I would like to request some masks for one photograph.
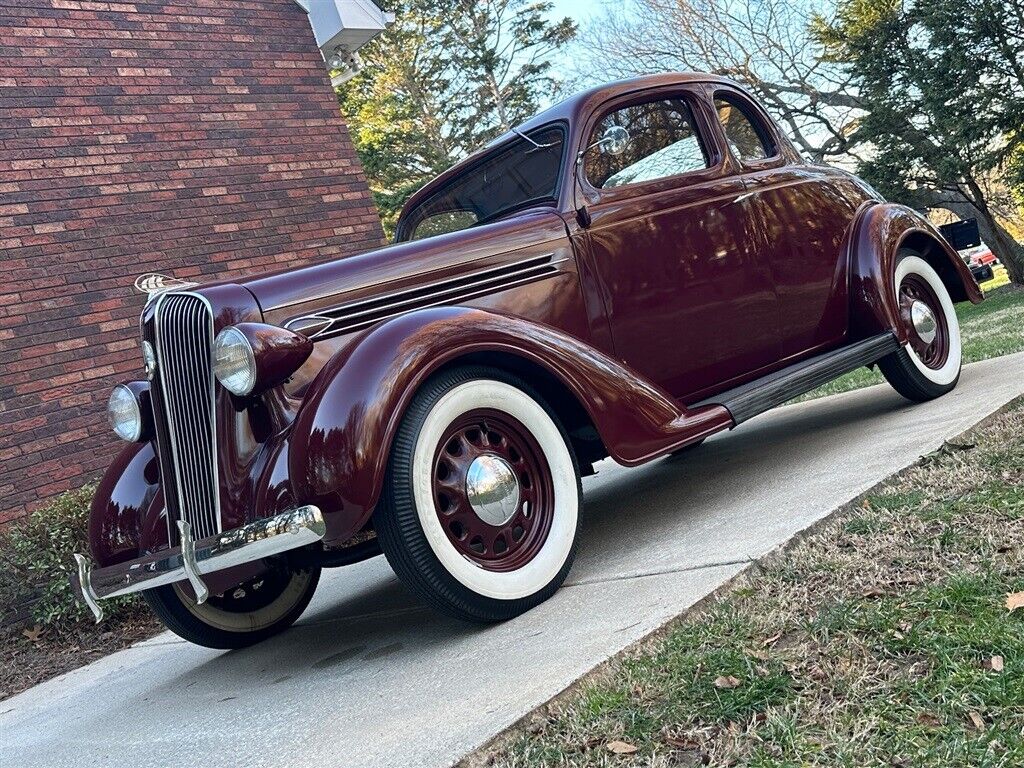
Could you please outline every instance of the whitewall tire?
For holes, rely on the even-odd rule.
[[[394,441],[382,500],[373,521],[384,553],[401,580],[434,608],[468,621],[500,621],[514,616],[546,600],[566,578],[574,557],[580,518],[581,496],[579,474],[569,440],[549,407],[525,382],[500,370],[465,366],[447,371],[429,380],[417,394],[404,417]]]
[[[903,348],[880,361],[879,368],[893,387],[908,399],[922,401],[933,399],[953,389],[958,382],[962,366],[962,349],[960,331],[954,305],[947,289],[938,273],[918,254],[909,250],[902,250],[894,272],[894,285],[902,324],[910,340]]]

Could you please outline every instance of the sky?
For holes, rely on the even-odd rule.
[[[552,0],[554,6],[551,13],[551,19],[558,20],[568,16],[581,25],[600,13],[604,0]],[[572,52],[573,45],[570,43],[552,62],[555,76],[561,79],[566,79],[571,70]]]
[[[555,17],[560,18],[568,16],[579,22],[595,14],[600,8],[601,3],[597,0],[553,0],[554,5],[553,14]]]

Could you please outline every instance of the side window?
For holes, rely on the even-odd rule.
[[[596,188],[605,189],[645,182],[707,168],[708,160],[688,104],[682,99],[668,99],[629,106],[611,113],[597,124],[586,146],[596,143],[610,127],[619,126],[628,130],[630,139],[626,151],[616,155],[596,149],[590,151],[585,158],[586,179]]]
[[[436,214],[429,215],[420,222],[412,236],[411,240],[418,240],[468,229],[477,223],[477,217],[473,212],[460,210],[444,211]]]
[[[736,158],[742,162],[755,161],[773,156],[776,152],[773,142],[769,141],[765,131],[758,120],[752,117],[737,103],[724,96],[718,95],[715,98],[715,105],[719,119],[723,127],[727,141]]]

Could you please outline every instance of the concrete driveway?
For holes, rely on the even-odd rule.
[[[586,512],[580,555],[566,587],[545,605],[505,625],[480,628],[463,625],[421,609],[396,580],[382,558],[326,574],[310,610],[292,631],[256,648],[229,653],[199,649],[165,634],[0,703],[0,764],[7,766],[204,766],[299,766],[448,766],[608,657],[676,615],[761,556],[850,499],[972,425],[1024,391],[1024,353],[968,366],[956,392],[930,404],[912,406],[884,386],[778,409],[685,455],[629,471],[605,461],[585,484]]]

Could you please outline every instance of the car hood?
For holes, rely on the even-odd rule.
[[[301,316],[327,310],[340,304],[370,298],[380,293],[406,289],[456,277],[469,272],[504,264],[503,256],[523,247],[543,241],[565,239],[567,232],[562,218],[551,209],[529,211],[512,218],[451,234],[438,236],[415,242],[398,244],[320,264],[263,275],[236,282],[250,291],[259,304],[267,322],[280,323]]]

